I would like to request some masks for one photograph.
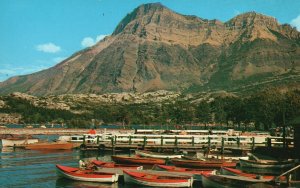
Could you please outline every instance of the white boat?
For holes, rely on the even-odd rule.
[[[12,147],[26,144],[30,144],[37,143],[39,140],[36,138],[4,138],[6,139],[2,139],[2,147]]]
[[[266,160],[249,160],[239,159],[240,166],[243,167],[254,168],[258,168],[267,169],[265,168],[272,169],[278,169],[291,168],[295,166],[295,161],[293,160],[280,161]]]
[[[160,175],[150,174],[146,172],[140,172],[124,170],[123,172],[124,174],[124,180],[126,184],[131,183],[136,184],[141,186],[160,187],[192,187],[193,181],[193,177],[183,176]]]
[[[141,150],[135,150],[135,154],[143,157],[157,158],[166,159],[176,158],[180,158],[183,156],[180,154],[166,154],[153,152]]]

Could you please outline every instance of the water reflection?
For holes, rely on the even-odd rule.
[[[58,178],[56,181],[56,188],[144,188],[144,187],[146,188],[146,186],[144,186],[133,184],[127,184],[122,181],[122,180],[117,183],[109,184],[104,183],[86,182],[78,181],[74,181],[67,179],[62,178]],[[193,187],[201,188],[201,183],[197,182],[193,184]],[[149,188],[148,186],[147,188]]]
[[[57,178],[56,181],[56,188],[89,188],[119,188],[118,183],[114,183],[112,184],[89,182],[75,181],[63,178]]]

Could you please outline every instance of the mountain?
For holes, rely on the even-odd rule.
[[[140,6],[124,17],[111,35],[91,47],[78,52],[55,66],[45,70],[28,75],[14,77],[0,83],[0,94],[6,94],[17,91],[35,95],[44,95],[74,93],[94,93],[98,94],[113,92],[134,91],[141,92],[162,90],[196,92],[197,91],[208,91],[223,90],[239,92],[246,92],[271,86],[287,87],[291,85],[298,88],[300,81],[299,75],[300,67],[300,32],[286,24],[280,25],[275,18],[252,12],[239,15],[224,23],[218,20],[208,20],[197,17],[178,14],[158,3],[154,3]]]

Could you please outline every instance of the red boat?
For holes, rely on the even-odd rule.
[[[47,143],[49,142],[42,143],[44,142],[40,143],[39,142],[37,143],[25,145],[25,149],[36,150],[69,150],[73,148],[75,146],[71,143],[67,142],[59,142]]]
[[[128,183],[132,183],[144,186],[159,187],[192,187],[193,182],[193,178],[191,177],[177,176],[171,176],[159,175],[151,174],[144,172],[137,172],[124,170],[124,180],[126,184]]]
[[[57,169],[57,173],[63,177],[74,180],[82,181],[97,182],[112,182],[110,183],[117,182],[118,180],[118,174],[106,173],[97,172],[92,170],[82,170],[78,168],[71,167],[59,165],[56,165]]]
[[[116,168],[127,169],[142,170],[143,168],[143,166],[136,165],[132,165],[128,164],[127,165],[123,164],[117,164],[113,162],[106,162],[98,160],[93,160],[92,163],[93,164],[97,166],[97,167],[106,168]]]
[[[202,175],[205,174],[210,174],[215,170],[207,169],[201,169],[185,168],[172,166],[162,165],[156,165],[155,168],[159,170],[164,170],[172,172],[184,172],[189,174],[193,174],[194,181],[195,180],[202,181]]]
[[[247,173],[242,171],[242,170],[231,168],[226,167],[222,167],[221,170],[221,174],[228,175],[242,176],[245,177],[257,179],[259,176],[257,174]],[[266,175],[261,176],[260,178],[264,179],[271,180],[276,178],[276,176]],[[280,180],[284,180],[286,178],[282,176]]]
[[[193,160],[175,159],[171,159],[172,163],[176,166],[183,167],[200,168],[213,168],[230,167],[234,167],[236,166],[236,162],[232,162],[220,160],[209,160],[205,161],[197,160]]]
[[[148,158],[136,157],[120,156],[113,155],[112,157],[111,155],[112,160],[116,162],[116,163],[127,164],[141,164],[148,165],[161,164],[165,164],[166,161],[164,159]]]

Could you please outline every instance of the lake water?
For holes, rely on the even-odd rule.
[[[140,187],[142,186],[126,185],[123,181],[113,184],[93,183],[76,181],[60,178],[56,174],[56,169],[55,165],[58,164],[69,166],[78,167],[78,160],[93,159],[97,159],[105,161],[111,161],[111,155],[110,151],[105,154],[97,152],[83,152],[79,150],[61,151],[40,151],[19,149],[7,148],[1,148],[0,144],[1,153],[0,151],[0,187],[25,188],[29,187],[31,188],[50,187],[48,188],[56,187],[60,188],[64,187],[73,188],[73,187],[88,188],[98,187],[103,188],[127,188]],[[52,140],[57,139],[57,136],[51,135],[52,136],[38,135],[38,138],[43,139]],[[263,173],[258,171],[252,171],[258,169],[243,169],[253,173]],[[192,187],[201,187],[201,183],[197,183]],[[279,174],[283,171],[272,171],[272,174],[276,173]],[[116,153],[119,154],[129,154],[127,153]],[[270,172],[263,172],[268,173]]]
[[[125,182],[120,182],[113,184],[93,183],[85,182],[74,181],[62,178],[59,178],[56,174],[56,169],[55,164],[60,164],[68,166],[72,166],[77,167],[79,159],[83,159],[94,158],[106,161],[110,161],[110,154],[101,155],[97,152],[82,152],[78,150],[66,151],[52,151],[50,152],[19,149],[7,148],[2,148],[0,155],[0,187],[21,188],[21,187],[30,188],[42,188],[50,187],[48,188],[56,187],[60,188],[65,187],[70,188],[77,187],[84,188],[82,187],[89,188],[97,187],[100,188],[127,188],[140,187],[142,186],[127,185],[123,183]],[[195,187],[200,187],[200,185],[196,183]]]

